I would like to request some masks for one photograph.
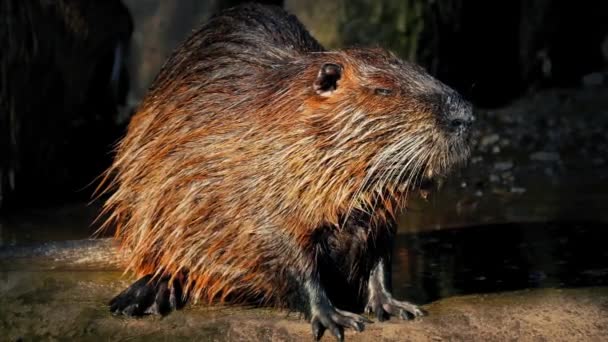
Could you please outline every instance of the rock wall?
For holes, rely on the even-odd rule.
[[[127,10],[119,0],[96,1],[92,0],[2,0],[0,4],[0,144],[0,208],[13,204],[37,204],[76,194],[96,177],[110,161],[107,152],[111,144],[121,133],[115,122],[116,105],[123,100],[128,85],[122,52],[127,51],[132,29],[131,19]]]

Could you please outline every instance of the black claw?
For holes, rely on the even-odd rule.
[[[315,341],[319,341],[322,337],[326,329],[317,319],[314,319],[312,322],[312,330]]]
[[[181,297],[181,293],[179,294],[175,293],[178,291],[176,290],[177,284],[170,288],[169,305],[170,310],[174,310],[178,309],[179,304],[178,303]]]
[[[367,305],[375,314],[378,321],[382,322],[391,318],[391,316],[395,316],[405,320],[410,320],[424,315],[423,312],[414,305],[407,302],[401,302],[392,298],[391,294],[383,289],[380,289],[370,297]]]
[[[172,309],[170,303],[170,295],[171,291],[168,287],[168,282],[162,280],[158,285],[156,290],[155,303],[156,310],[155,314],[165,315],[169,313]]]
[[[154,294],[148,283],[152,276],[145,276],[134,283],[110,301],[109,305],[112,313],[117,314],[123,314],[133,316],[142,315],[145,310],[141,308],[148,308],[154,301]]]
[[[126,315],[129,316],[138,316],[142,314],[143,313],[140,313],[139,305],[135,304],[131,304],[122,310],[115,313]]]
[[[378,321],[384,321],[392,316],[396,316],[405,319],[409,319],[425,315],[417,306],[411,303],[403,301],[398,301],[393,298],[390,292],[390,286],[388,281],[391,277],[390,262],[387,263],[386,260],[381,259],[372,271],[369,280],[369,290],[367,307],[375,312]]]
[[[167,277],[154,281],[151,275],[146,275],[134,283],[114,298],[109,302],[110,310],[113,314],[132,316],[142,316],[148,314],[156,314],[165,315],[176,308],[180,308],[184,302],[181,289],[179,282],[175,282],[169,287],[169,277]]]
[[[361,318],[364,324],[373,324],[374,322],[366,317],[365,316],[361,316]]]
[[[337,341],[343,342],[344,340],[344,329],[340,326],[333,324],[330,328],[332,333],[336,338]]]

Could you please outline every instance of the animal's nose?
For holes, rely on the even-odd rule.
[[[470,117],[460,118],[455,118],[450,120],[448,124],[449,131],[456,132],[467,130],[471,127],[474,120],[473,116],[471,115]]]
[[[460,98],[450,100],[447,110],[446,117],[446,125],[448,130],[453,133],[463,133],[470,129],[475,119],[473,115],[473,111],[472,107],[470,103]]]
[[[459,119],[454,119],[448,124],[450,125],[450,129],[455,130],[457,130],[467,126],[468,124],[465,120]]]

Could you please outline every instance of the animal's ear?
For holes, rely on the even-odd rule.
[[[316,93],[321,96],[330,96],[337,89],[338,85],[338,81],[340,80],[342,73],[342,68],[339,64],[327,63],[323,64],[319,71],[316,79],[313,85],[313,87]]]

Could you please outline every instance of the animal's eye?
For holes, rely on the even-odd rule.
[[[377,88],[374,90],[376,95],[388,96],[392,94],[392,90],[391,89],[381,88]]]

